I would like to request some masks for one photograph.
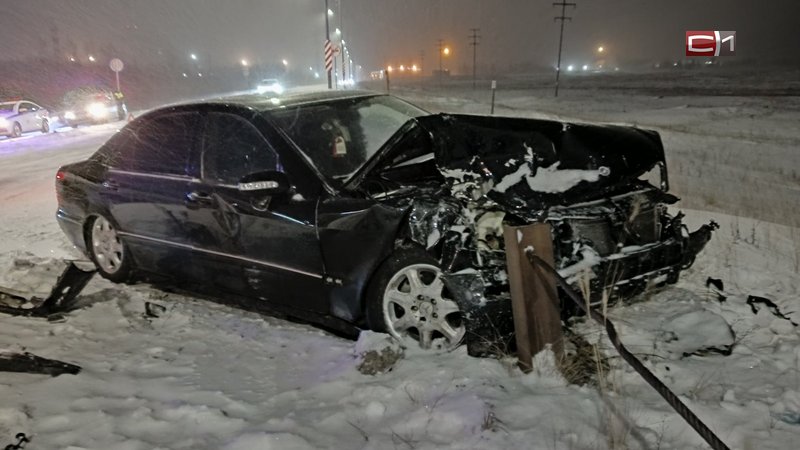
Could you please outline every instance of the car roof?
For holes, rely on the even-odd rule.
[[[206,101],[193,103],[191,104],[215,103],[217,104],[238,105],[254,109],[260,111],[267,111],[276,110],[284,108],[340,100],[372,97],[386,94],[363,90],[315,90],[313,91],[303,90],[301,91],[290,91],[278,96],[269,96],[261,94],[248,94],[207,99]]]

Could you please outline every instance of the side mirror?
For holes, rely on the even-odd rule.
[[[265,171],[254,173],[247,175],[240,180],[237,187],[240,192],[257,194],[262,195],[273,196],[287,193],[290,189],[290,185],[289,180],[285,173],[277,171]]]

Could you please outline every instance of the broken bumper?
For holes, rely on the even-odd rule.
[[[590,283],[592,303],[600,303],[605,293],[612,299],[627,299],[649,288],[677,282],[681,271],[691,266],[696,256],[705,246],[718,225],[712,221],[680,239],[671,239],[642,247],[635,251],[615,253],[602,258],[591,269],[592,274]],[[514,353],[515,347],[513,317],[510,295],[487,296],[485,278],[480,271],[464,271],[445,275],[444,279],[448,289],[456,299],[462,311],[466,329],[465,343],[471,356],[495,356]],[[568,299],[562,294],[562,311],[568,314],[576,309],[574,305],[563,304]]]

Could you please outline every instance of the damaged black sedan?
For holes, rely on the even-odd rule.
[[[689,234],[679,216],[670,216],[665,206],[678,200],[669,193],[663,146],[656,132],[627,127],[574,124],[530,119],[430,114],[395,97],[352,91],[296,94],[273,98],[261,96],[226,98],[210,102],[167,107],[145,114],[123,128],[88,160],[62,167],[57,173],[58,222],[74,244],[92,259],[103,276],[118,283],[142,280],[182,286],[220,298],[236,298],[244,307],[268,307],[299,319],[341,329],[368,328],[415,340],[424,348],[451,348],[467,340],[472,354],[484,353],[492,339],[507,337],[512,323],[501,226],[545,221],[552,226],[557,269],[577,283],[580,272],[593,300],[631,296],[649,285],[674,283],[711,236],[711,224]]]

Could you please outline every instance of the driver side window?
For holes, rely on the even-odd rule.
[[[202,161],[202,175],[204,179],[217,184],[235,185],[246,175],[257,172],[272,170],[283,171],[277,153],[258,130],[248,121],[238,116],[224,113],[209,113],[204,138]]]

